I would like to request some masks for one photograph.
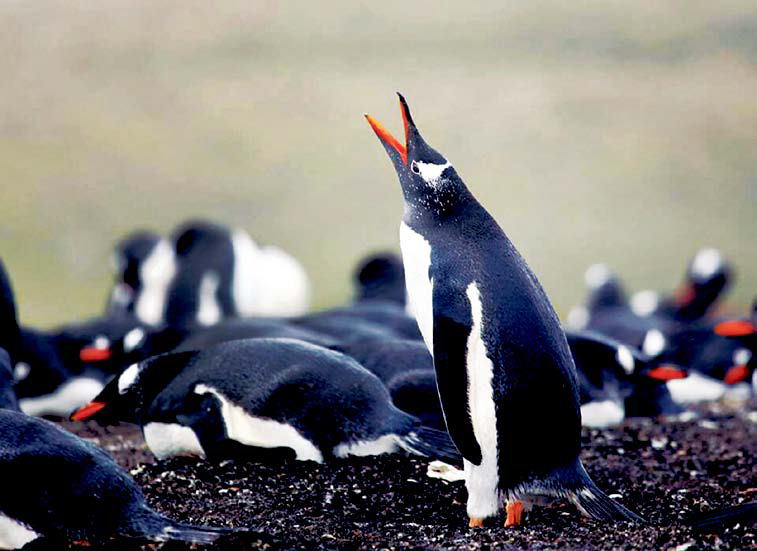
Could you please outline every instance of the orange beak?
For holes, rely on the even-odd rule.
[[[80,350],[79,357],[80,355],[80,361],[88,363],[94,362],[98,362],[108,360],[112,356],[112,352],[108,349],[103,349],[91,347],[87,347]]]
[[[722,322],[717,324],[714,329],[715,333],[721,336],[730,337],[741,337],[751,335],[756,333],[757,329],[753,323],[745,320],[732,320],[730,321]]]
[[[728,370],[724,378],[724,381],[726,384],[733,385],[743,381],[747,378],[749,374],[749,370],[747,365],[735,365]]]
[[[687,377],[687,373],[684,371],[672,365],[662,365],[647,372],[647,376],[660,381],[667,381],[677,379],[682,379]]]
[[[106,403],[102,402],[92,402],[78,409],[73,413],[71,414],[70,419],[72,421],[82,421],[86,420],[98,412],[105,408]]]
[[[365,117],[372,128],[384,145],[390,147],[397,152],[402,160],[403,164],[407,164],[407,147],[401,143],[389,133],[383,125],[366,113]],[[408,137],[408,122],[404,107],[400,100],[401,111],[405,135],[405,142],[407,145]]]

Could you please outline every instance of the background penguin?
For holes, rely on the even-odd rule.
[[[120,420],[142,424],[146,444],[158,458],[184,454],[215,457],[239,452],[241,447],[282,452],[302,460],[321,461],[335,457],[374,455],[404,450],[414,454],[455,460],[459,456],[445,433],[422,427],[417,419],[402,412],[392,405],[387,390],[377,378],[352,359],[331,350],[291,339],[249,339],[228,342],[205,350],[167,354],[131,366],[107,386],[95,400],[72,415],[72,420]]]
[[[581,330],[587,327],[591,317],[603,309],[622,308],[627,307],[627,301],[626,294],[620,281],[607,265],[599,262],[588,267],[583,277],[588,291],[586,304],[573,307],[568,314],[566,324],[570,329]]]
[[[3,348],[0,348],[0,409],[20,411],[13,387],[14,381],[13,372],[9,355]]]
[[[355,359],[362,366],[378,377],[385,384],[398,375],[415,370],[433,370],[433,360],[426,347],[422,341],[395,338],[387,339],[373,339],[369,338],[344,342],[336,345],[331,348]]]
[[[508,503],[508,524],[519,524],[523,500],[532,495],[568,496],[584,512],[600,519],[640,519],[602,493],[591,480],[580,462],[580,417],[575,369],[560,323],[538,281],[497,224],[470,193],[449,162],[424,142],[413,122],[405,100],[400,96],[406,146],[399,143],[376,121],[366,116],[393,162],[403,189],[405,208],[400,237],[409,300],[424,339],[433,356],[441,401],[450,435],[464,458],[470,526],[480,526],[484,518],[496,515],[503,501]]]
[[[711,248],[703,248],[697,252],[688,265],[684,281],[671,297],[661,299],[655,291],[641,291],[633,296],[630,304],[635,313],[642,316],[652,314],[667,316],[678,321],[686,323],[694,322],[703,318],[711,311],[713,307],[726,290],[732,279],[732,269],[717,249]]]
[[[442,431],[446,431],[446,426],[437,388],[435,370],[431,369],[414,369],[396,374],[385,383],[394,405],[403,411],[418,418],[423,425]]]
[[[372,254],[363,259],[356,268],[354,277],[356,285],[356,302],[377,300],[393,302],[404,307],[406,302],[406,291],[402,261],[396,254],[389,252]]]
[[[659,365],[633,348],[595,333],[568,331],[566,335],[576,367],[578,379],[582,426],[602,428],[620,424],[625,417],[640,416],[654,416],[664,413],[678,413],[683,410],[673,402],[665,383],[670,380],[684,378],[687,373],[674,365]]]
[[[21,337],[19,324],[18,324],[16,307],[13,289],[7,272],[1,258],[0,261],[0,348],[5,349],[8,354],[13,366],[19,360]]]
[[[147,505],[137,483],[102,450],[46,421],[30,417],[18,412],[0,410],[0,477],[3,481],[3,490],[0,494],[0,548],[15,548],[41,536],[53,549],[74,541],[85,541],[91,544],[104,543],[114,538],[134,538],[154,541],[181,540],[202,543],[212,542],[227,530],[180,524],[158,514]]]
[[[145,323],[154,324],[158,323],[162,317],[168,285],[175,270],[173,250],[168,241],[152,231],[139,230],[129,234],[115,245],[113,254],[114,284],[110,294],[106,312],[107,315],[135,315]]]
[[[229,229],[207,221],[193,220],[183,224],[176,229],[171,237],[179,268],[169,287],[165,319],[166,325],[183,327],[195,325],[206,326],[212,325],[224,318],[236,316],[237,311],[232,294],[234,271],[234,250]]]
[[[757,300],[755,300],[752,307],[751,318],[739,319],[718,322],[714,327],[714,332],[719,336],[733,339],[740,344],[742,348],[734,354],[734,366],[728,370],[724,378],[725,383],[732,384],[751,380],[753,392],[757,393]]]

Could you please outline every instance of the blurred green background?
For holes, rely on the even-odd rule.
[[[757,4],[754,0],[638,2],[575,1],[473,2],[448,6],[438,2],[299,2],[106,0],[95,2],[37,0],[0,3],[0,253],[13,277],[23,321],[46,326],[101,312],[109,285],[109,251],[115,239],[140,226],[165,231],[187,216],[203,216],[247,228],[257,241],[280,244],[300,258],[313,278],[316,307],[338,304],[351,296],[351,269],[369,250],[397,248],[402,199],[392,165],[361,114],[368,111],[398,135],[402,124],[394,90],[402,90],[426,139],[447,157],[527,258],[562,314],[583,297],[582,273],[587,265],[601,259],[622,273],[631,288],[672,289],[681,279],[687,261],[701,245],[720,247],[739,271],[728,305],[741,311],[757,291]]]

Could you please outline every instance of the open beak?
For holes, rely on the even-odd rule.
[[[106,404],[107,403],[94,401],[78,409],[73,413],[71,414],[70,419],[72,421],[83,421],[88,419],[94,415],[98,412],[105,408]]]
[[[741,337],[751,335],[757,333],[757,329],[752,322],[744,320],[732,320],[719,323],[714,327],[715,333],[721,336],[730,337]]]
[[[661,365],[647,372],[648,377],[661,381],[667,381],[677,379],[682,379],[687,377],[687,373],[676,366],[670,365]]]
[[[728,370],[724,378],[724,381],[726,384],[733,385],[743,381],[749,376],[749,368],[745,365],[735,365]]]
[[[82,349],[81,349],[79,354],[81,362],[90,363],[103,361],[107,360],[111,358],[112,354],[111,350],[92,347],[87,347]]]
[[[368,114],[365,114],[366,119],[384,146],[390,154],[394,153],[398,155],[404,165],[407,165],[408,159],[407,151],[410,128],[414,128],[413,122],[406,102],[403,96],[398,92],[405,135],[405,144],[400,143],[382,124]]]

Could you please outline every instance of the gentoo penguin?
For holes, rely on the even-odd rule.
[[[714,332],[719,336],[733,339],[741,345],[740,349],[734,353],[734,366],[728,370],[724,377],[724,381],[729,384],[734,384],[751,379],[753,391],[757,393],[757,299],[752,306],[751,318],[737,319],[718,322],[714,327]]]
[[[586,304],[573,307],[568,314],[566,324],[570,329],[579,330],[585,329],[588,325],[591,317],[597,312],[607,308],[624,308],[627,304],[626,294],[619,279],[606,264],[596,263],[588,267],[583,277],[588,291]]]
[[[4,349],[0,347],[0,409],[4,409],[20,411],[18,405],[17,399],[13,388],[14,380],[10,357]]]
[[[144,323],[154,325],[162,321],[168,287],[176,271],[175,257],[172,246],[166,239],[151,231],[141,230],[127,235],[115,245],[112,260],[114,271],[114,284],[110,294],[106,314],[111,315],[134,315]]]
[[[356,295],[356,302],[377,300],[397,303],[404,308],[406,301],[406,295],[403,264],[401,259],[395,254],[390,252],[371,254],[360,261],[355,271]]]
[[[293,339],[249,339],[227,342],[204,350],[165,354],[131,366],[109,384],[95,400],[72,415],[74,421],[93,419],[103,421],[117,420],[139,423],[142,427],[147,445],[158,458],[182,455],[217,457],[230,454],[271,452],[319,462],[336,457],[374,455],[404,450],[414,454],[454,460],[458,456],[446,433],[422,427],[417,419],[400,411],[391,404],[387,390],[377,378],[350,358],[334,351]]]
[[[665,364],[660,365],[631,347],[598,334],[584,331],[567,331],[566,336],[577,369],[582,425],[588,427],[603,428],[620,424],[626,417],[641,416],[654,416],[664,413],[678,413],[683,410],[673,402],[665,382],[686,377],[686,372],[676,366]]]
[[[17,412],[0,410],[0,478],[3,482],[3,490],[0,494],[0,549],[14,549],[38,538],[43,538],[50,548],[61,548],[72,542],[86,542],[90,544],[104,544],[119,537],[152,541],[179,540],[201,543],[210,543],[229,530],[193,526],[177,523],[157,513],[147,505],[139,487],[127,473],[104,451],[48,422]]]
[[[638,516],[606,496],[589,477],[579,460],[581,423],[575,370],[563,329],[536,277],[494,220],[474,198],[449,162],[421,138],[404,99],[399,95],[405,132],[404,146],[376,121],[365,115],[389,155],[398,174],[406,205],[399,233],[409,301],[426,344],[433,357],[441,402],[450,436],[463,457],[468,500],[467,507],[471,527],[482,526],[484,518],[494,516],[506,501],[508,514],[507,525],[519,524],[524,501],[535,494],[569,497],[584,513],[602,519],[640,520]]]
[[[638,315],[644,316],[652,314],[667,316],[680,322],[687,323],[698,321],[706,316],[727,288],[732,278],[732,269],[717,249],[711,248],[704,248],[699,250],[688,265],[684,281],[671,297],[662,298],[654,291],[641,291],[632,297],[630,303],[632,310]]]
[[[435,370],[419,368],[397,373],[385,383],[390,395],[393,404],[401,410],[418,418],[423,425],[441,431],[447,431],[437,389]]]
[[[424,343],[420,341],[399,338],[381,339],[367,338],[369,339],[350,340],[337,344],[331,348],[351,357],[379,378],[385,384],[398,375],[413,370],[433,370],[433,360]]]
[[[169,326],[212,325],[225,318],[239,316],[291,316],[301,314],[307,310],[309,299],[309,279],[300,264],[283,250],[273,246],[259,247],[243,229],[232,230],[211,222],[196,220],[184,223],[173,232],[172,240],[179,267],[169,289],[165,321]]]

